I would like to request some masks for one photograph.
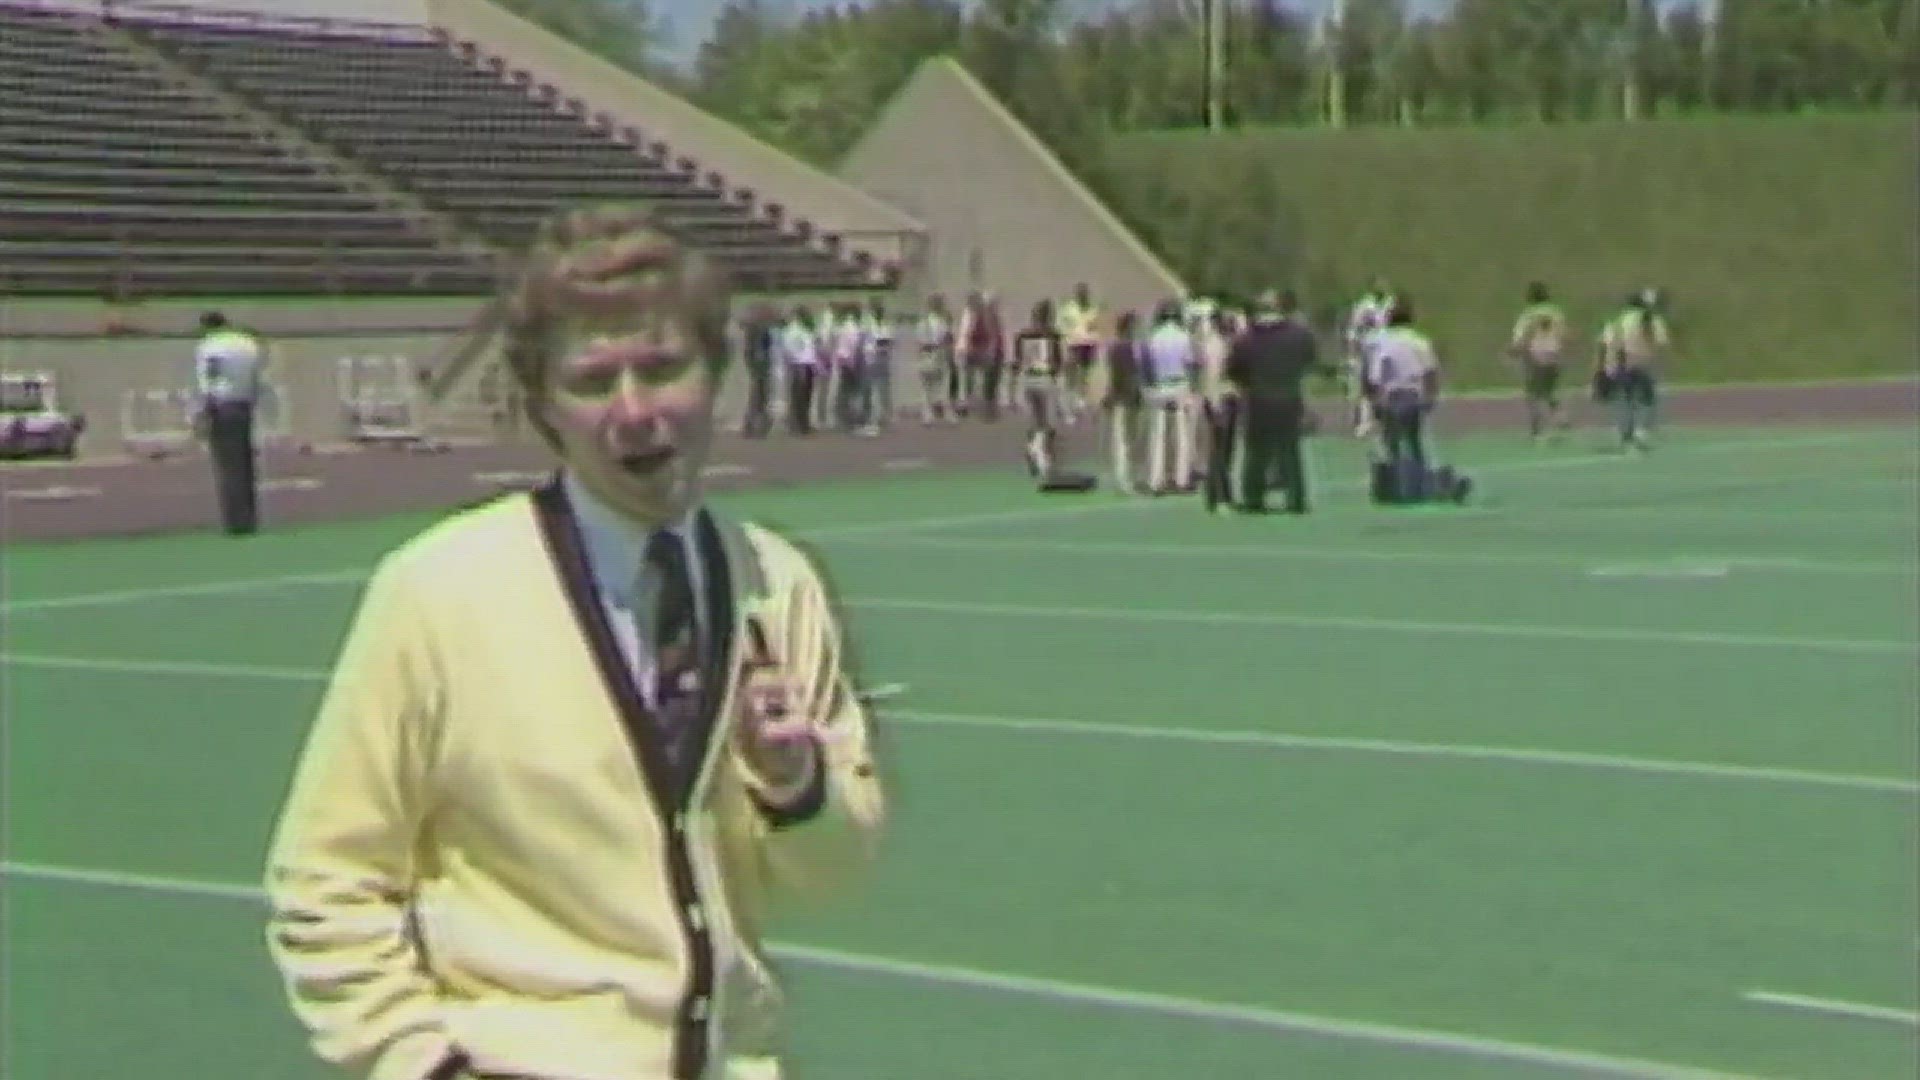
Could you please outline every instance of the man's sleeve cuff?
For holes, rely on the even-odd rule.
[[[799,785],[782,790],[772,790],[757,778],[748,788],[756,807],[772,827],[777,830],[800,824],[817,817],[826,806],[828,767],[823,749],[817,745],[808,775]]]

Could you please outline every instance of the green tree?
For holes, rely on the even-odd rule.
[[[1896,14],[1893,35],[1896,45],[1896,74],[1893,81],[1894,105],[1907,108],[1920,107],[1920,4],[1909,1],[1900,5]]]
[[[1330,27],[1331,37],[1326,46],[1338,50],[1337,58],[1345,78],[1346,119],[1355,122],[1399,120],[1406,110],[1406,88],[1403,83],[1407,26],[1404,0],[1348,0],[1342,20]]]
[[[661,40],[660,29],[647,0],[499,0],[501,6],[630,71],[646,74],[657,68],[655,52]]]
[[[957,0],[880,0],[865,6],[814,10],[797,19],[781,18],[767,0],[729,0],[695,59],[696,96],[703,106],[742,125],[761,138],[819,164],[832,164],[853,145],[921,61],[933,55],[954,51],[959,42],[962,19]]]
[[[1716,74],[1715,105],[1723,110],[1779,112],[1796,111],[1808,102],[1812,20],[1802,0],[1721,0],[1714,23],[1712,59]]]
[[[701,105],[757,131],[767,126],[769,107],[775,92],[778,73],[775,65],[788,27],[782,25],[765,0],[729,0],[716,16],[709,36],[699,47],[693,66],[694,94]]]
[[[1710,103],[1712,95],[1712,61],[1709,24],[1697,5],[1688,4],[1665,13],[1660,39],[1644,65],[1650,93],[1671,113],[1690,114],[1699,112]]]
[[[1854,109],[1897,104],[1900,92],[1902,52],[1898,37],[1901,4],[1881,0],[1821,0],[1815,11],[1814,41],[1810,53],[1812,96],[1825,105]],[[1903,6],[1912,9],[1912,0]]]
[[[1317,98],[1310,47],[1311,28],[1306,18],[1279,0],[1249,0],[1231,6],[1226,17],[1225,47],[1227,71],[1224,92],[1229,122],[1305,122],[1317,115]]]

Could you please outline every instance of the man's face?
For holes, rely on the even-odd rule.
[[[665,524],[685,514],[699,498],[701,475],[710,449],[715,401],[713,375],[684,319],[663,316],[567,327],[563,336],[563,353],[549,374],[545,415],[554,430],[560,454],[582,484],[609,505],[645,525]]]

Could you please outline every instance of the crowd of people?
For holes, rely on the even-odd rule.
[[[1084,282],[1062,298],[1034,303],[1024,324],[1012,328],[993,294],[975,291],[955,310],[937,294],[916,313],[896,314],[882,298],[781,311],[762,303],[736,323],[748,388],[742,433],[766,438],[779,420],[796,437],[834,430],[862,437],[878,436],[903,417],[930,425],[1022,417],[1029,468],[1042,481],[1060,474],[1062,432],[1081,425],[1094,427],[1107,487],[1123,493],[1161,496],[1202,492],[1207,506],[1265,513],[1268,490],[1284,492],[1287,511],[1304,512],[1308,502],[1298,446],[1317,427],[1302,380],[1314,373],[1343,386],[1353,436],[1377,441],[1376,464],[1418,489],[1429,471],[1426,428],[1439,399],[1442,365],[1436,344],[1419,327],[1412,301],[1378,278],[1351,304],[1338,330],[1338,364],[1322,361],[1321,333],[1310,325],[1291,292],[1269,293],[1244,306],[1203,298],[1170,298],[1148,312],[1107,313]],[[196,347],[195,382],[201,427],[214,451],[223,520],[229,532],[246,536],[256,528],[251,429],[263,339],[210,312]],[[1595,340],[1592,393],[1613,409],[1620,447],[1639,452],[1651,447],[1658,375],[1673,345],[1660,292],[1641,288],[1605,320]],[[1571,426],[1563,388],[1575,338],[1564,310],[1544,282],[1529,284],[1505,349],[1524,394],[1528,431],[1536,441],[1559,441]]]
[[[992,293],[975,291],[956,309],[936,294],[917,313],[895,316],[881,300],[791,310],[757,307],[741,323],[750,392],[742,430],[757,438],[771,433],[778,412],[791,434],[806,436],[827,428],[873,437],[902,415],[931,425],[1024,416],[1027,459],[1037,477],[1058,471],[1062,430],[1097,421],[1107,484],[1122,492],[1162,495],[1204,492],[1209,507],[1229,505],[1260,513],[1268,486],[1287,492],[1288,509],[1305,510],[1297,443],[1315,427],[1300,380],[1315,373],[1344,386],[1353,436],[1378,442],[1377,460],[1414,478],[1428,470],[1425,428],[1440,396],[1441,360],[1432,339],[1420,329],[1412,301],[1378,278],[1350,306],[1338,331],[1338,364],[1321,361],[1320,339],[1290,293],[1270,293],[1244,306],[1202,297],[1169,299],[1150,312],[1106,312],[1086,284],[1034,305],[1024,323],[1013,327]],[[1640,289],[1604,325],[1596,340],[1593,393],[1616,410],[1621,447],[1644,451],[1653,431],[1655,375],[1671,346],[1662,296]],[[1572,360],[1574,334],[1548,285],[1535,281],[1526,291],[1506,349],[1524,393],[1529,433],[1538,441],[1558,441],[1570,425],[1561,375]],[[895,383],[909,379],[916,402],[899,408]],[[1234,453],[1239,453],[1240,494],[1230,492]],[[1257,334],[1263,323],[1292,329]]]

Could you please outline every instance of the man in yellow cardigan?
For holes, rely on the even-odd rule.
[[[700,482],[725,355],[726,288],[701,259],[651,228],[643,211],[599,207],[561,214],[537,238],[505,303],[506,354],[533,421],[562,462],[552,483],[456,514],[389,553],[370,579],[302,754],[274,835],[264,881],[272,903],[267,945],[317,1055],[349,1075],[379,1080],[774,1080],[780,1076],[782,994],[762,942],[762,926],[789,899],[825,895],[871,863],[886,812],[866,712],[850,687],[841,628],[816,570],[794,546],[761,528],[726,521],[701,505]]]

